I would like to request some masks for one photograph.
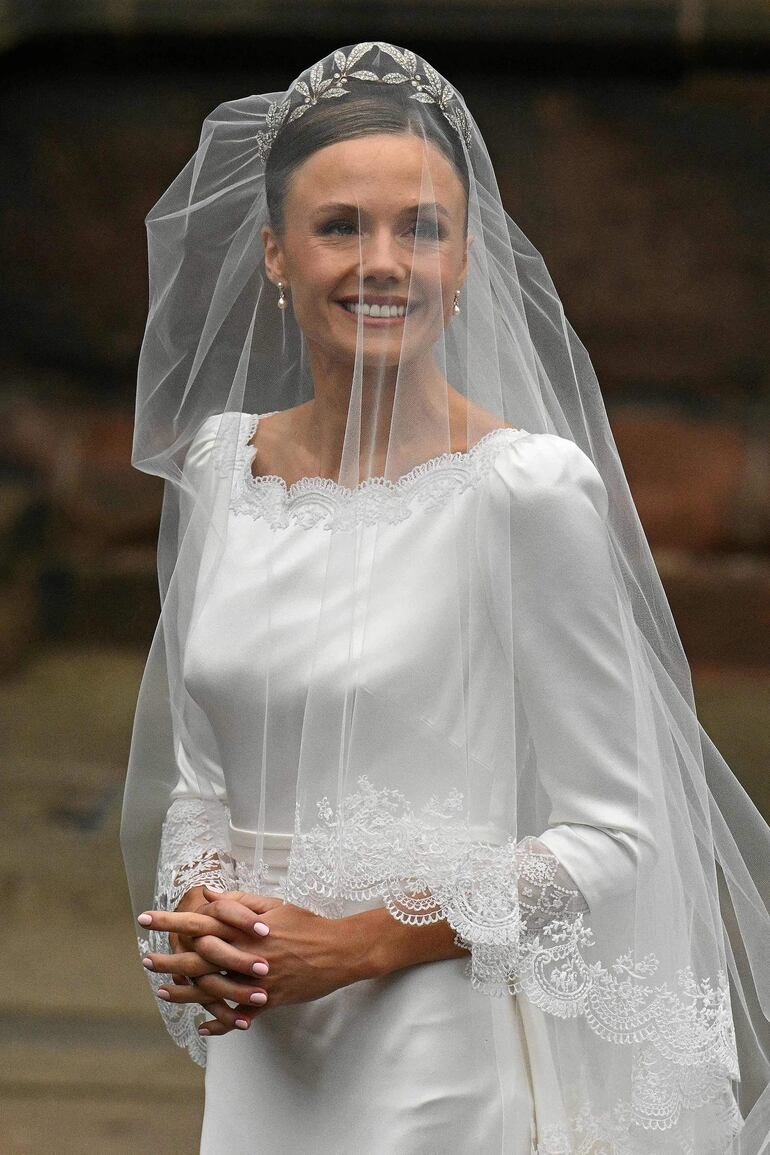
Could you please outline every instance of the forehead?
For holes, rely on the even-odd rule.
[[[312,208],[313,204],[329,201],[356,203],[370,207],[434,199],[441,200],[449,208],[462,207],[465,195],[462,183],[449,159],[434,145],[411,134],[376,134],[333,143],[313,153],[293,174],[287,192],[287,206]]]

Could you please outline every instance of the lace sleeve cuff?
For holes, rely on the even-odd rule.
[[[516,845],[514,856],[515,889],[511,890],[508,911],[504,902],[498,902],[498,921],[505,924],[499,935],[495,935],[494,912],[487,912],[486,931],[479,942],[471,927],[458,929],[457,941],[471,951],[470,976],[474,987],[489,994],[530,993],[543,988],[534,981],[535,958],[540,967],[552,958],[562,963],[573,947],[589,933],[583,926],[583,914],[589,910],[588,904],[572,878],[550,849],[538,839],[528,836]],[[455,926],[456,913],[450,912],[449,921]],[[549,1007],[552,1012],[559,1013],[555,1007]]]
[[[187,890],[204,884],[223,890],[234,889],[235,875],[232,857],[216,844],[217,840],[212,831],[206,803],[196,799],[179,798],[174,800],[168,810],[162,833],[156,889],[157,909],[174,910]],[[221,804],[217,804],[226,818],[228,809]]]
[[[235,889],[235,874],[231,856],[217,846],[206,803],[198,799],[178,798],[170,805],[163,827],[153,909],[173,911],[188,890],[204,884],[223,890]],[[155,999],[169,1035],[177,1045],[186,1049],[194,1061],[204,1067],[206,1062],[205,1044],[198,1034],[197,1027],[207,1018],[204,1009],[198,1004],[175,1004]],[[168,932],[151,930],[137,941],[142,957],[149,952],[171,954]],[[145,971],[154,993],[168,980],[167,976]],[[226,820],[227,808],[218,803]]]

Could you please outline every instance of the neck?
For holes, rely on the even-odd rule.
[[[358,441],[360,461],[366,466],[364,472],[379,473],[395,437],[406,452],[413,447],[420,461],[420,444],[449,444],[448,413],[454,391],[436,365],[431,355],[397,366],[364,366],[361,372],[360,397],[361,425]],[[327,475],[337,469],[342,458],[350,418],[352,365],[332,361],[321,351],[309,348],[309,360],[314,388],[314,398],[307,410],[307,444],[312,444],[321,475]],[[397,415],[399,427],[393,428],[393,410],[397,392],[399,399]],[[389,461],[389,468],[400,468],[397,462]]]

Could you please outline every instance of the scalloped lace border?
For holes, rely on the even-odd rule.
[[[345,487],[330,478],[304,477],[289,485],[281,476],[251,474],[257,447],[250,444],[261,416],[267,415],[241,415],[235,446],[226,446],[233,436],[229,429],[220,430],[217,466],[221,477],[234,476],[230,507],[234,513],[264,519],[274,528],[285,528],[292,524],[307,528],[319,526],[327,530],[351,530],[358,526],[379,523],[396,524],[408,518],[418,509],[438,509],[450,498],[478,485],[499,452],[508,444],[529,433],[525,429],[502,427],[488,431],[468,451],[446,452],[419,464],[395,481],[381,477],[366,478],[354,488]]]

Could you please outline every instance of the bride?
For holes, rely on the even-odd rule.
[[[206,119],[197,152],[148,216],[151,302],[139,369],[134,465],[167,481],[158,555],[163,608],[137,703],[121,833],[144,963],[171,1036],[207,1069],[201,1152],[216,1155],[265,1151],[387,1155],[457,1152],[556,1155],[760,1154],[770,1125],[769,1063],[761,1040],[768,1004],[767,828],[697,721],[686,660],[623,474],[592,367],[539,256],[503,209],[485,144],[460,95],[429,64],[405,49],[372,41],[336,51],[281,92],[224,103]]]

